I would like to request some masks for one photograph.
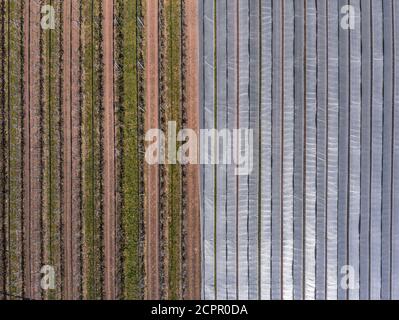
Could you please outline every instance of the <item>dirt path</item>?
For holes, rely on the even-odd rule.
[[[159,265],[159,199],[159,167],[156,165],[146,165],[145,171],[146,177],[145,181],[146,187],[145,215],[146,223],[146,284],[147,288],[146,293],[146,298],[152,300],[160,298],[160,280],[159,276],[160,272]],[[158,0],[148,0],[146,6],[145,25],[147,29],[146,60],[146,110],[145,131],[155,128],[159,128],[159,115],[158,111],[159,105],[159,96],[158,92],[159,88],[158,74],[159,70],[158,39]]]
[[[72,212],[71,229],[72,233],[71,237],[72,241],[71,247],[72,251],[72,286],[72,299],[81,299],[82,295],[82,276],[81,272],[82,268],[82,219],[81,215],[82,207],[82,192],[81,169],[82,152],[81,143],[81,127],[82,123],[81,104],[81,87],[80,44],[80,24],[81,20],[80,13],[81,0],[72,0],[71,7],[71,90],[71,135],[70,139],[72,145],[71,150],[72,180],[71,185],[72,189],[71,191],[72,201],[71,206]]]
[[[186,255],[187,285],[184,298],[189,300],[201,298],[201,271],[200,250],[201,252],[200,207],[199,190],[200,186],[199,165],[189,165],[187,168],[187,182],[185,192],[187,200],[186,212],[187,214],[185,223],[187,233],[185,245],[186,249]],[[185,15],[184,19],[185,23],[185,42],[186,70],[184,72],[188,75],[186,78],[186,99],[187,127],[196,131],[198,135],[199,129],[199,99],[198,92],[199,84],[198,65],[199,59],[198,52],[198,5],[197,1],[191,0],[185,0]]]
[[[76,0],[66,0],[64,3],[64,19],[63,23],[64,29],[64,37],[63,41],[64,53],[63,119],[64,127],[64,210],[64,252],[65,298],[69,300],[74,299],[79,299],[81,295],[81,290],[80,267],[81,263],[80,254],[80,206],[81,197],[80,186],[80,127],[79,76],[79,2]]]
[[[36,1],[26,1],[25,14],[25,23],[24,27],[25,39],[24,43],[25,49],[25,71],[24,80],[25,84],[24,119],[24,208],[25,215],[24,217],[25,279],[25,296],[34,299],[41,299],[40,278],[42,241],[41,240],[42,188],[42,166],[41,123],[40,97],[41,93],[40,78],[40,2]]]
[[[113,1],[107,0],[104,4],[104,77],[105,81],[104,86],[104,173],[105,177],[104,182],[104,201],[105,223],[104,227],[105,233],[105,295],[107,299],[113,300],[116,296],[115,284],[116,272],[116,231],[115,196],[115,124],[114,101],[114,90],[113,86],[114,80],[114,30],[113,26],[114,10]]]

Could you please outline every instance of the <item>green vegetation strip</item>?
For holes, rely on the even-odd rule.
[[[83,47],[83,74],[84,82],[83,129],[83,142],[84,148],[83,152],[84,200],[83,208],[84,220],[84,240],[85,256],[84,279],[84,298],[89,299],[101,299],[103,295],[103,227],[102,180],[101,175],[103,166],[102,151],[102,116],[103,108],[102,101],[103,91],[102,84],[103,80],[102,43],[102,4],[100,0],[83,1],[83,36],[84,40]]]
[[[9,227],[8,244],[9,259],[8,270],[8,294],[15,296],[23,296],[23,287],[22,272],[17,271],[23,269],[22,260],[22,187],[22,114],[22,102],[23,56],[22,43],[23,39],[22,35],[23,9],[22,1],[7,1],[8,6],[7,10],[8,22],[8,52],[7,56],[8,62],[8,94],[9,128],[8,133],[9,159],[8,178],[9,176],[8,223]]]
[[[181,0],[167,0],[165,8],[167,31],[167,60],[168,60],[166,81],[167,95],[167,117],[168,121],[176,121],[177,125],[177,133],[181,128],[181,33]],[[177,165],[170,165],[168,169],[168,177],[169,203],[168,207],[169,225],[169,249],[169,298],[173,300],[181,298],[181,227],[182,211],[180,198],[182,194],[181,175],[181,167],[178,163]]]
[[[54,267],[57,275],[61,273],[61,238],[60,233],[61,205],[61,185],[62,165],[60,155],[62,151],[61,126],[61,94],[60,89],[61,61],[62,57],[61,50],[62,45],[61,18],[61,4],[59,0],[53,0],[49,3],[54,7],[56,23],[56,29],[44,31],[45,37],[45,62],[46,66],[45,101],[45,123],[44,130],[45,160],[44,178],[45,188],[44,194],[45,198],[45,215],[44,224],[45,228],[44,232],[45,236],[45,263]],[[46,298],[53,300],[61,298],[61,282],[62,276],[56,277],[56,289],[47,292]]]
[[[8,229],[7,218],[8,212],[7,208],[8,168],[8,147],[7,143],[8,131],[8,85],[7,42],[8,38],[7,23],[8,19],[6,1],[1,1],[0,4],[0,298],[8,291],[7,284],[7,269],[8,259],[7,255]]]
[[[125,299],[141,299],[143,296],[142,282],[143,278],[143,265],[141,248],[142,200],[140,194],[140,184],[143,165],[140,160],[139,149],[140,151],[140,139],[139,134],[140,118],[138,92],[139,94],[139,80],[138,59],[139,53],[138,40],[143,30],[142,26],[138,18],[142,8],[140,0],[123,0],[123,4],[122,8],[124,13],[122,21],[123,39],[123,51],[121,60],[123,71],[123,106],[119,115],[123,124],[123,148],[122,171],[122,191],[123,195],[122,214],[124,237],[123,260],[123,286],[124,290],[123,295]]]

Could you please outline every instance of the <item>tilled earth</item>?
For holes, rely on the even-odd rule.
[[[197,42],[198,21],[196,1],[164,0],[90,0],[12,1],[0,0],[0,7],[0,234],[0,299],[136,299],[153,298],[185,299],[200,298],[199,168],[195,166],[150,166],[145,163],[145,130],[166,127],[169,120],[176,120],[179,127],[198,129],[198,56]]]

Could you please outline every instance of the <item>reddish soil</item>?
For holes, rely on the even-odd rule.
[[[25,265],[25,297],[33,299],[42,299],[40,284],[41,277],[40,272],[42,260],[41,222],[42,206],[42,148],[41,140],[40,71],[40,3],[37,1],[26,1],[25,6],[25,23],[24,27],[25,39],[24,44],[25,48],[24,105],[24,210],[25,214],[24,219],[24,233]]]
[[[115,160],[115,123],[114,100],[114,30],[113,26],[114,12],[113,0],[104,2],[104,90],[104,201],[105,223],[104,227],[105,233],[105,298],[111,300],[115,299],[116,295],[116,209]]]
[[[81,94],[80,89],[81,81],[80,58],[80,1],[78,0],[72,0],[71,15],[71,64],[71,127],[71,135],[70,139],[72,145],[71,150],[72,154],[71,158],[72,162],[72,175],[71,189],[72,203],[71,202],[72,213],[71,228],[72,232],[71,236],[72,242],[71,246],[72,250],[72,298],[76,300],[81,298],[82,294],[82,277],[81,273],[82,267],[82,236],[82,225],[81,208],[82,202],[81,169],[81,160],[82,156],[81,143]]]
[[[79,87],[80,83],[79,78],[79,44],[80,40],[79,31],[79,1],[75,0],[66,0],[64,3],[64,19],[63,23],[64,29],[63,49],[64,53],[63,77],[64,83],[63,87],[64,151],[63,165],[64,169],[63,199],[64,207],[64,273],[65,299],[79,299],[81,294],[80,267],[80,254],[81,250],[80,245],[80,210],[80,199],[81,195],[80,190],[80,114]]]
[[[145,203],[146,237],[146,298],[152,300],[160,298],[159,240],[159,170],[159,166],[145,164],[145,171],[146,199]],[[146,4],[147,7],[145,19],[145,24],[147,29],[146,58],[146,108],[145,131],[155,128],[159,128],[159,96],[158,92],[159,88],[158,24],[158,0],[148,0]]]

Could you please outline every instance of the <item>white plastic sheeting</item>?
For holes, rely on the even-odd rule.
[[[326,120],[328,124],[327,135],[327,158],[326,162],[327,172],[326,182],[327,186],[326,197],[327,205],[326,210],[327,222],[326,231],[327,234],[326,239],[326,295],[327,299],[337,299],[338,271],[337,257],[338,255],[337,237],[338,223],[338,207],[337,203],[338,199],[338,162],[339,146],[338,142],[339,122],[339,95],[338,91],[339,79],[339,68],[337,67],[339,62],[339,47],[338,43],[339,35],[340,21],[338,12],[340,12],[339,7],[338,0],[328,2],[327,14],[328,18],[328,33],[327,50],[328,54],[327,87],[328,92],[327,103],[327,111]]]
[[[216,277],[215,272],[217,268],[216,254],[216,234],[215,229],[216,219],[216,214],[220,215],[215,201],[217,193],[215,179],[216,181],[216,169],[212,166],[205,166],[201,175],[202,181],[202,194],[201,209],[203,214],[202,233],[203,240],[202,244],[202,256],[203,266],[202,270],[203,288],[203,295],[206,297],[215,296],[216,292]],[[203,45],[202,60],[203,70],[202,74],[203,80],[203,94],[202,128],[207,129],[215,128],[215,115],[216,87],[215,80],[216,64],[214,44],[215,44],[215,8],[213,0],[205,0],[201,9],[203,9]],[[211,163],[211,154],[206,154],[202,153],[201,156],[206,158],[207,162]]]
[[[270,129],[272,125],[272,63],[264,63],[272,60],[272,48],[270,44],[272,40],[272,0],[261,1],[260,21],[262,30],[260,38],[261,54],[261,61],[260,72],[261,70],[260,84],[261,98],[260,103],[259,154],[262,160],[259,164],[259,177],[262,182],[259,186],[259,223],[260,229],[258,234],[259,236],[259,297],[266,300],[271,298],[271,211],[272,163],[272,134]]]
[[[235,176],[234,165],[222,163],[202,166],[202,224],[203,298],[211,299],[399,299],[399,0],[204,0],[200,1],[201,128],[230,129],[245,128],[253,130],[254,165],[249,176]],[[221,160],[224,155],[221,147],[218,151]],[[210,154],[201,155],[210,161]]]
[[[391,244],[391,253],[392,251],[391,260],[391,282],[392,286],[391,291],[391,298],[395,299],[399,299],[399,224],[399,215],[396,213],[399,212],[399,133],[399,129],[397,128],[399,121],[399,39],[399,19],[396,18],[399,13],[399,1],[394,1],[393,7],[391,11],[393,19],[393,38],[393,44],[392,45],[394,50],[393,54],[394,64],[392,65],[393,77],[392,79],[393,83],[392,87],[393,93],[393,118],[392,116],[393,124],[393,157],[392,168],[393,172],[392,181],[392,207],[391,209],[392,213],[391,227],[392,225],[391,236],[392,241]]]

